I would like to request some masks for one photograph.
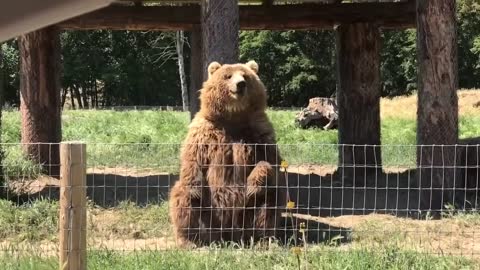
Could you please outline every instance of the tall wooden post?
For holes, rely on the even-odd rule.
[[[380,69],[380,36],[379,29],[375,24],[367,23],[354,23],[356,24],[341,25],[337,27],[337,71],[338,89],[337,98],[339,114],[338,136],[339,140],[339,169],[343,172],[358,185],[364,185],[366,175],[380,168],[381,164],[380,133],[380,100],[381,92]]]
[[[20,108],[22,120],[21,141],[24,145],[24,151],[34,161],[44,165],[45,172],[53,176],[59,176],[59,155],[58,144],[61,139],[61,113],[60,82],[60,43],[57,29],[53,27],[49,27],[21,36],[19,40],[20,60]]]
[[[191,120],[199,110],[199,101],[198,90],[202,89],[203,77],[203,72],[202,45],[202,34],[200,25],[195,25],[192,29],[190,33],[190,46],[191,50],[190,61],[190,74],[189,103],[189,108]]]
[[[86,270],[86,220],[87,216],[86,205],[86,145],[81,143],[66,142],[61,144],[60,153],[61,151],[61,169],[60,192],[60,233],[59,237],[60,243],[60,270]]]
[[[202,0],[202,12],[201,17],[202,29],[203,51],[204,60],[203,69],[204,79],[207,79],[207,65],[213,61],[216,61],[222,64],[228,64],[237,62],[239,55],[239,13],[238,0]]]
[[[456,92],[458,83],[456,26],[455,11],[455,1],[449,0],[417,0],[417,46],[419,71],[418,76],[417,143],[419,147],[417,152],[418,178],[422,190],[421,194],[422,208],[437,210],[442,208],[447,201],[452,203],[452,189],[454,185],[454,168],[449,166],[455,166],[455,147],[443,147],[439,145],[452,145],[458,142],[458,100]]]
[[[2,119],[2,114],[4,101],[5,91],[6,75],[3,62],[3,52],[1,44],[0,45],[0,119]],[[3,185],[3,166],[0,166],[0,185]],[[3,161],[4,155],[4,151],[3,147],[0,147],[0,163],[4,162]],[[1,139],[2,121],[0,121],[0,142],[2,141]],[[0,188],[0,196],[2,196],[3,191],[4,193],[4,188]]]

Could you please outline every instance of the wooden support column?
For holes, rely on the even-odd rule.
[[[19,37],[20,63],[20,108],[22,120],[21,141],[24,145],[24,151],[33,161],[44,165],[45,172],[52,176],[59,176],[59,148],[58,144],[61,139],[61,129],[60,68],[60,44],[58,32],[55,27],[48,27]]]
[[[239,17],[239,11],[238,0],[202,0],[202,8],[201,18],[204,62],[203,69],[204,79],[207,79],[207,68],[210,62],[216,61],[222,64],[229,64],[238,62],[239,52],[239,32],[240,28]]]
[[[198,91],[202,88],[203,78],[203,71],[202,48],[202,34],[200,25],[195,25],[192,29],[190,33],[190,46],[191,50],[190,61],[190,77],[189,100],[189,108],[191,120],[199,110],[199,98]]]
[[[337,36],[337,71],[338,89],[337,98],[339,114],[338,134],[339,144],[347,144],[339,146],[339,172],[352,179],[357,186],[364,186],[367,175],[380,169],[381,164],[380,133],[380,100],[381,92],[380,69],[380,35],[378,26],[371,23],[356,23],[337,26],[336,30]]]
[[[447,203],[453,203],[452,189],[455,181],[454,164],[455,158],[455,150],[453,146],[445,147],[440,146],[457,144],[458,136],[458,99],[456,91],[458,86],[456,25],[455,12],[455,1],[447,0],[432,1],[428,0],[417,0],[417,47],[419,71],[418,75],[417,144],[419,145],[417,153],[417,164],[419,168],[417,175],[419,184],[422,188],[421,199],[423,209],[439,210]]]
[[[86,190],[86,146],[84,143],[66,142],[61,144],[61,169],[60,192],[60,215],[59,246],[60,252],[59,257],[61,270],[87,270],[86,259],[86,234],[87,230],[86,221],[87,217]]]
[[[0,42],[0,119],[2,119],[2,115],[4,100],[6,85],[6,73],[4,68],[3,59],[3,50]],[[0,166],[0,185],[4,185],[3,178],[3,166]],[[4,151],[3,147],[0,147],[0,163],[4,162],[3,161],[4,155]],[[2,142],[3,141],[1,137],[2,126],[2,121],[0,121],[0,142]],[[0,191],[0,196],[2,196],[5,188],[1,186]]]

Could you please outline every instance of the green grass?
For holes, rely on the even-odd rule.
[[[203,252],[170,251],[154,252],[149,251],[130,253],[125,253],[110,251],[92,251],[88,253],[87,266],[88,270],[120,269],[125,270],[176,269],[220,269],[224,270],[235,269],[327,269],[427,269],[473,269],[477,267],[474,262],[467,259],[444,256],[439,257],[405,251],[400,252],[394,248],[383,250],[374,250],[362,249],[339,252],[327,247],[318,247],[298,256],[292,253],[282,252],[235,251],[226,249]],[[0,256],[0,262],[5,270],[45,270],[58,268],[58,262],[56,257],[29,256],[25,257],[5,256]]]
[[[179,164],[178,159],[180,146],[188,130],[189,114],[181,112],[157,111],[91,111],[64,111],[63,116],[63,140],[79,140],[87,142],[88,166],[134,167],[141,168],[149,167],[168,172],[177,173]],[[268,114],[274,126],[280,150],[285,160],[292,164],[314,164],[333,165],[337,164],[338,150],[334,144],[338,143],[337,131],[322,131],[314,128],[305,130],[296,127],[293,120],[297,111],[283,111],[269,110]],[[383,164],[387,166],[413,166],[415,162],[415,152],[416,122],[408,118],[392,116],[382,119],[381,136],[383,145],[382,152]],[[6,154],[4,165],[7,175],[12,177],[36,175],[40,168],[32,164],[21,157],[21,150],[19,145],[8,145],[4,147]],[[10,111],[3,114],[2,138],[4,143],[20,143],[20,117],[18,112]],[[462,116],[459,121],[461,138],[476,136],[480,135],[480,117],[474,116]]]
[[[460,117],[459,121],[460,133],[460,138],[479,137],[480,135],[480,116],[471,116],[467,117]]]
[[[108,235],[115,237],[128,237],[138,239],[157,237],[162,237],[172,235],[168,211],[168,203],[165,201],[157,205],[151,204],[143,207],[139,207],[130,201],[120,202],[118,207],[109,211],[111,215],[105,215],[105,210],[101,209],[94,209],[90,208],[90,216],[89,229],[92,233],[92,237],[99,237]]]
[[[460,227],[457,233],[461,235],[461,228],[476,231],[480,221],[478,212],[472,214],[460,213],[456,214],[452,213],[439,224],[398,218],[394,223],[387,219],[367,220],[354,229],[353,243],[339,246],[334,240],[320,245],[308,246],[306,253],[302,247],[297,254],[284,248],[273,246],[269,252],[261,248],[253,250],[225,248],[212,248],[193,251],[172,250],[154,251],[147,250],[131,252],[102,248],[88,251],[88,269],[227,269],[454,269],[479,269],[478,261],[468,257],[441,255],[428,249],[412,249],[411,242],[419,243],[412,228],[420,229],[419,225],[431,231],[433,238],[441,236],[452,241],[453,237],[446,234],[445,229],[457,223]],[[24,205],[17,205],[8,201],[0,200],[0,236],[3,241],[8,241],[7,249],[3,246],[0,255],[1,269],[58,269],[58,258],[52,253],[58,245],[58,202],[40,200]],[[123,239],[146,239],[171,235],[167,203],[140,207],[126,201],[113,209],[101,209],[89,203],[88,210],[88,239],[102,242],[117,241],[121,243]],[[46,241],[51,244],[47,247],[37,245]],[[460,250],[445,249],[446,254],[450,251],[459,252]]]
[[[180,146],[188,130],[189,117],[188,113],[157,111],[64,111],[62,123],[63,140],[79,140],[87,142],[88,166],[143,167],[148,167],[175,173],[178,169],[178,159]],[[334,144],[338,142],[337,131],[321,131],[317,129],[301,129],[295,126],[293,121],[296,111],[269,111],[268,113],[273,123],[282,155],[291,164],[312,163],[316,164],[333,165],[337,163],[338,149]],[[388,118],[382,120],[382,140],[386,145],[406,144],[415,144],[415,121],[398,118]],[[21,157],[21,150],[19,145],[8,145],[4,147],[6,153],[5,166],[8,175],[14,177],[18,175],[28,176],[37,173],[39,169]],[[415,161],[414,149],[409,147],[389,146],[383,149],[383,159],[385,165],[413,165]],[[20,117],[18,112],[5,112],[3,116],[2,137],[4,143],[18,143],[20,139]],[[467,118],[462,120],[462,132],[466,134],[474,133],[480,130],[480,120]]]
[[[88,162],[89,166],[134,167],[142,168],[147,167],[174,173],[178,171],[178,159],[180,146],[188,130],[189,114],[181,112],[155,111],[64,111],[63,116],[63,140],[79,140],[87,142]],[[337,164],[338,148],[334,145],[338,142],[337,131],[322,131],[314,128],[305,130],[296,127],[293,120],[297,111],[278,111],[272,110],[267,113],[274,125],[280,150],[285,160],[292,164],[300,164],[305,163],[314,164],[333,165]],[[415,148],[410,145],[415,144],[416,124],[414,120],[400,117],[389,117],[382,119],[381,136],[383,145],[382,152],[383,163],[387,166],[413,166],[415,162]],[[9,145],[4,147],[6,154],[4,165],[6,169],[6,174],[12,177],[35,175],[39,172],[39,167],[32,164],[21,157],[21,150],[19,145]],[[4,143],[18,143],[20,139],[20,118],[19,113],[10,111],[3,114],[2,138]],[[460,138],[476,136],[480,133],[480,117],[472,116],[460,117]]]
[[[118,207],[108,210],[97,208],[91,203],[88,208],[89,218],[88,228],[92,237],[109,235],[115,237],[147,238],[164,236],[170,233],[170,223],[168,215],[168,204],[165,202],[158,204],[151,204],[140,208],[131,202],[126,201],[121,203]],[[31,243],[46,240],[52,241],[56,240],[58,231],[59,203],[55,201],[45,199],[41,199],[20,205],[7,200],[0,200],[0,239],[5,239],[11,242],[26,242]]]
[[[27,241],[54,240],[58,231],[58,203],[54,201],[44,200],[37,200],[27,204],[19,205],[7,200],[0,200],[0,239],[7,239],[12,242]]]
[[[236,252],[226,249],[210,251],[208,255],[203,252],[191,252],[177,251],[125,253],[110,251],[90,251],[88,261],[89,269],[266,269],[338,269],[475,269],[479,264],[464,258],[421,254],[396,246],[373,249],[356,248],[345,251],[330,247],[318,246],[301,255],[300,262],[295,254],[282,252]],[[97,166],[151,168],[174,173],[178,170],[178,158],[180,146],[188,130],[189,113],[150,111],[64,111],[63,116],[63,140],[79,140],[87,142],[88,166]],[[140,207],[127,202],[114,209],[106,210],[89,206],[89,237],[117,237],[142,238],[160,237],[171,234],[166,203]],[[294,126],[295,111],[268,111],[274,125],[281,153],[290,164],[312,163],[332,166],[337,163],[338,150],[335,145],[338,141],[337,131],[304,130]],[[58,230],[58,203],[45,200],[40,200],[20,206],[10,202],[0,200],[0,238],[9,242],[13,247],[19,242],[55,241]],[[382,157],[385,165],[411,166],[415,164],[415,127],[415,120],[399,117],[382,118]],[[6,157],[3,162],[4,172],[13,179],[34,177],[39,174],[40,168],[22,157],[20,145],[20,116],[18,112],[4,112],[2,121],[2,141],[9,144],[3,147]],[[32,254],[18,257],[0,253],[1,269],[57,269],[57,258]],[[480,135],[480,116],[465,116],[460,118],[460,138],[471,137]],[[480,225],[478,214],[458,214],[453,221],[467,227]],[[386,238],[407,237],[399,234],[378,234],[378,239],[369,239],[366,234],[359,236],[363,242],[373,242],[392,243]],[[107,219],[107,211],[115,216]]]

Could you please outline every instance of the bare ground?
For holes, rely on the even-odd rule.
[[[480,218],[470,221],[459,218],[447,218],[440,220],[433,220],[423,221],[400,218],[388,215],[371,214],[369,215],[345,216],[326,218],[296,215],[297,217],[316,221],[329,226],[347,228],[352,229],[352,241],[338,246],[339,250],[363,247],[382,247],[387,248],[395,246],[402,250],[407,250],[439,255],[453,255],[464,256],[480,260]],[[167,229],[164,236],[144,238],[131,237],[136,235],[136,229],[132,227],[130,231],[124,230],[120,233],[112,230],[112,225],[122,217],[105,210],[103,213],[99,212],[92,218],[96,228],[92,229],[89,225],[88,249],[96,250],[135,251],[176,249],[175,241]],[[58,254],[58,242],[54,240],[31,243],[15,243],[5,239],[0,244],[0,250],[23,251],[29,252],[33,249],[36,255],[53,255]],[[110,234],[105,233],[110,230]]]
[[[340,231],[352,231],[351,239],[340,245],[340,250],[358,247],[387,246],[394,245],[403,249],[438,254],[464,255],[476,258],[480,255],[480,228],[480,216],[464,217],[449,217],[439,220],[417,220],[404,217],[415,202],[416,195],[415,190],[395,188],[401,186],[409,187],[409,184],[398,184],[414,178],[405,169],[385,168],[386,172],[378,177],[378,186],[371,189],[354,189],[343,186],[335,186],[332,182],[339,181],[335,175],[335,166],[300,165],[287,168],[290,187],[296,205],[292,211],[298,221],[308,221],[307,232],[329,232],[334,234]],[[88,172],[89,178],[87,186],[97,189],[95,194],[104,194],[95,203],[98,205],[88,211],[88,249],[94,249],[126,251],[141,250],[162,250],[176,248],[169,226],[153,227],[147,222],[143,222],[141,214],[135,222],[125,223],[125,213],[114,208],[105,208],[101,204],[109,200],[129,198],[119,193],[135,194],[134,201],[139,202],[141,198],[148,197],[150,189],[159,190],[163,187],[167,192],[177,177],[151,169],[142,170],[125,168],[90,168]],[[59,185],[58,180],[46,177],[41,177],[35,180],[16,182],[11,189],[32,196],[36,193],[54,195]],[[58,239],[31,243],[18,243],[5,238],[0,244],[0,250],[34,250],[43,254],[58,254]],[[310,224],[321,224],[322,228]]]

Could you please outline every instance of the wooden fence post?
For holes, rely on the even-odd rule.
[[[62,142],[60,146],[61,171],[60,190],[60,229],[59,233],[60,247],[60,270],[86,270],[86,179],[86,144],[78,142]]]

